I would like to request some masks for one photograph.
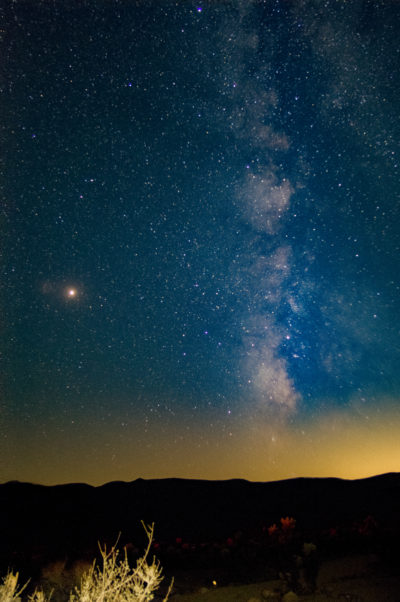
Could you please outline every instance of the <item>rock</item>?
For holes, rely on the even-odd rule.
[[[250,597],[252,598],[249,598],[247,602],[261,602],[261,600],[260,599],[255,597]]]

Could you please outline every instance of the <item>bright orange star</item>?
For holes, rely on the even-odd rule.
[[[78,292],[77,293],[77,289],[71,287],[66,290],[66,296],[71,299],[76,297]]]

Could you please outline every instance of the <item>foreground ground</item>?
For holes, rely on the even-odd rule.
[[[163,600],[172,576],[174,576],[174,585],[170,602],[323,602],[400,602],[400,561],[392,556],[385,558],[374,553],[365,551],[320,560],[312,581],[307,579],[303,569],[285,573],[274,571],[274,576],[265,565],[256,567],[254,563],[244,563],[235,567],[229,566],[214,568],[212,564],[207,568],[188,566],[175,567],[170,571],[166,566],[164,572],[165,578],[155,596],[154,602]],[[78,564],[73,571],[65,569],[65,562],[54,562],[41,571],[40,579],[30,585],[43,588],[48,597],[51,591],[51,602],[66,602],[69,598],[69,594],[80,581],[77,570],[87,570],[89,565]],[[28,600],[29,588],[22,597],[23,601]]]
[[[315,591],[307,594],[299,592],[295,595],[289,592],[288,585],[282,580],[272,580],[242,585],[235,585],[219,586],[217,580],[211,580],[208,586],[197,584],[195,591],[183,593],[176,593],[170,598],[171,602],[293,602],[297,600],[305,602],[400,602],[400,566],[397,572],[393,570],[388,571],[380,564],[374,556],[361,554],[323,562],[318,575]],[[185,575],[177,575],[177,589],[185,589]],[[191,575],[192,587],[206,575]],[[188,573],[186,577],[186,588],[190,586]]]

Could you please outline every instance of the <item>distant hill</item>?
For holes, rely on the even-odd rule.
[[[400,534],[400,473],[390,473],[361,480],[345,480],[333,478],[300,478],[266,483],[241,480],[216,481],[173,479],[147,480],[140,479],[130,482],[111,482],[98,487],[81,484],[45,486],[13,481],[0,485],[0,562],[6,563],[17,556],[20,563],[26,557],[43,554],[43,550],[51,551],[51,555],[78,554],[80,550],[95,550],[98,541],[113,543],[121,533],[121,544],[132,541],[141,548],[145,536],[140,521],[156,524],[156,538],[161,541],[174,541],[178,538],[193,542],[224,540],[238,532],[252,532],[280,521],[281,517],[291,516],[295,518],[299,527],[310,534],[339,525],[350,525],[371,515],[384,530],[393,529]]]

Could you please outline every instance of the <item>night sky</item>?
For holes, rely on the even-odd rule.
[[[302,476],[358,478],[400,469],[400,176],[400,3],[395,0],[135,0],[6,0],[1,11],[1,147],[2,163],[0,481],[19,480],[48,484],[174,477],[263,481]]]

